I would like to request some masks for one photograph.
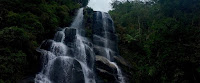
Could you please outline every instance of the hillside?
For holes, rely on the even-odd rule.
[[[76,10],[82,6],[86,6],[88,2],[88,0],[75,0],[77,1],[71,0],[0,0],[0,55],[0,83],[14,83],[19,81],[29,76],[33,75],[39,71],[39,68],[40,54],[36,52],[36,48],[40,45],[43,40],[50,38],[52,38],[58,27],[60,27],[69,26],[72,20],[75,15]]]
[[[125,71],[130,72],[130,83],[138,82],[145,83],[180,83],[184,82],[189,83],[196,83],[200,82],[199,77],[200,79],[200,65],[199,63],[200,57],[200,1],[198,0],[151,0],[147,2],[143,2],[136,0],[138,1],[133,1],[121,2],[115,1],[112,5],[114,9],[109,12],[115,23],[115,24],[119,38],[119,43],[120,55],[126,59],[131,64],[132,68]]]

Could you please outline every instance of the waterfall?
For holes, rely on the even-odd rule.
[[[116,40],[117,41],[115,33],[114,25],[112,19],[108,13],[102,12],[96,12],[95,20],[97,20],[96,25],[98,25],[98,26],[93,26],[98,28],[94,28],[94,33],[93,38],[94,40],[95,38],[94,43],[96,46],[97,47],[102,47],[102,49],[96,49],[99,50],[105,50],[105,52],[103,53],[98,54],[98,53],[96,54],[106,57],[109,63],[113,65],[117,68],[117,72],[118,80],[120,83],[125,83],[124,78],[122,74],[122,71],[121,70],[115,62],[113,62],[113,56],[117,56],[117,51],[119,51],[115,48],[117,48],[117,44]],[[99,27],[97,27],[100,25],[103,25]],[[95,31],[97,30],[101,32],[99,32]]]
[[[41,72],[38,73],[35,78],[35,83],[96,83],[96,77],[94,69],[95,57],[97,55],[99,55],[106,57],[110,64],[112,64],[116,67],[117,71],[118,81],[120,83],[124,83],[124,78],[120,69],[117,65],[116,63],[112,62],[113,60],[113,56],[117,56],[117,46],[115,41],[117,41],[116,36],[115,34],[114,36],[114,27],[111,18],[108,13],[97,12],[96,18],[97,20],[96,21],[100,20],[100,23],[103,25],[95,28],[101,29],[100,33],[93,28],[93,37],[92,41],[85,36],[84,21],[83,8],[80,8],[77,13],[77,15],[74,20],[70,27],[66,27],[61,30],[57,31],[53,39],[45,40],[37,50],[37,51],[41,53]],[[100,54],[96,51],[103,51],[105,52],[100,52]],[[103,17],[99,18],[100,14]],[[103,49],[98,49],[99,47]]]
[[[82,70],[84,75],[85,81],[85,83],[95,83],[95,79],[94,74],[92,68],[89,68],[88,63],[87,65],[87,61],[86,46],[88,45],[83,42],[90,42],[86,39],[88,38],[83,37],[86,35],[81,33],[83,32],[81,31],[84,31],[83,26],[83,19],[84,17],[83,12],[83,8],[82,8],[80,9],[79,10],[77,16],[74,20],[74,21],[71,26],[71,27],[76,29],[76,40],[75,42],[77,49],[78,54],[75,57],[75,59],[77,59],[81,65],[82,66]],[[89,47],[87,48],[91,50],[91,48]],[[92,76],[92,77],[89,76],[93,75]],[[92,56],[94,56],[93,54]]]

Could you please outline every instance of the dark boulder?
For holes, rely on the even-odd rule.
[[[29,77],[28,77],[19,82],[16,83],[36,83],[34,82],[35,76],[31,76]]]
[[[113,56],[114,60],[118,65],[123,66],[130,67],[130,65],[128,65],[124,58],[123,58],[120,56]]]
[[[103,83],[116,83],[118,77],[117,74],[117,70],[116,66],[111,63],[108,59],[102,56],[98,56],[98,54],[95,58],[95,70],[98,77],[98,79],[104,80],[103,81]]]
[[[55,31],[62,31],[64,29],[60,27],[58,27],[58,29],[57,27]]]
[[[108,39],[106,39],[102,37],[95,35],[93,35],[93,44],[99,46],[108,48],[115,52],[118,52],[117,46],[118,46],[116,41],[112,41]]]
[[[97,83],[117,83],[116,78],[117,80],[116,76],[111,73],[110,73],[107,71],[103,69],[97,68],[96,67],[96,72],[98,75],[97,79]]]
[[[48,70],[47,73],[49,73],[49,78],[51,79],[52,83],[69,83],[67,82],[74,83],[84,83],[84,77],[81,65],[80,64],[78,61],[71,58],[63,57],[59,57],[55,59],[53,63],[54,64],[49,65],[51,66],[46,68],[50,68],[49,70],[47,69]],[[77,76],[72,76],[75,75]],[[78,78],[73,78],[76,77]]]
[[[105,47],[105,42],[106,40],[104,38],[97,35],[93,35],[93,44],[98,46]]]
[[[50,51],[52,44],[54,41],[52,40],[47,40],[43,41],[43,42],[40,47],[40,49],[44,49],[45,50]]]
[[[114,42],[118,40],[117,37],[117,35],[109,32],[101,32],[104,34],[103,37],[108,39]]]
[[[87,57],[86,55],[86,59],[88,66],[88,67],[92,69],[94,65],[94,60],[95,56],[94,58],[95,54],[93,52],[92,48],[87,45],[85,45],[85,50]]]
[[[71,42],[74,42],[76,38],[76,29],[72,28],[66,28],[65,31],[65,41],[64,39],[65,43],[66,44],[67,44]]]
[[[61,42],[64,35],[62,31],[58,31],[58,33],[57,31],[54,37],[54,41],[59,42]]]
[[[99,46],[95,45],[93,49],[94,49],[94,53],[97,55],[105,57],[107,57],[108,54],[110,56],[110,60],[113,61],[113,56],[117,56],[118,55],[117,52],[111,50],[111,49]],[[107,54],[107,52],[108,52],[108,53]]]

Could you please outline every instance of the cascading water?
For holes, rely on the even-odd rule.
[[[53,40],[48,40],[44,41],[41,45],[41,46],[36,50],[42,54],[41,60],[42,62],[42,69],[40,73],[36,75],[35,79],[35,83],[96,83],[95,67],[94,66],[95,60],[95,56],[98,55],[106,57],[108,62],[113,65],[114,65],[117,70],[118,82],[120,83],[124,83],[124,78],[122,74],[122,72],[117,65],[113,62],[113,56],[117,56],[117,46],[115,41],[117,41],[115,33],[113,24],[110,16],[106,13],[100,12],[96,12],[96,21],[100,23],[101,24],[98,29],[98,27],[93,27],[93,41],[89,40],[85,35],[84,22],[83,8],[80,8],[77,13],[77,15],[74,20],[71,26],[58,31],[55,35]],[[101,31],[96,31],[99,30]]]
[[[91,51],[91,52],[89,53],[93,55],[91,57],[95,55],[93,54],[92,54],[91,48],[86,44],[83,42],[87,42],[91,43],[87,40],[88,39],[83,36],[85,36],[83,26],[83,19],[84,17],[83,12],[83,8],[81,8],[80,10],[79,8],[78,14],[71,26],[71,27],[76,29],[76,39],[75,43],[77,50],[76,52],[78,53],[75,55],[76,60],[77,59],[78,60],[82,67],[83,75],[84,73],[85,83],[95,83],[95,79],[94,75],[93,70],[92,68],[89,68],[89,66],[87,62],[87,57],[86,50],[89,50]],[[89,58],[93,60],[94,60],[94,56],[93,58]],[[86,49],[86,45],[88,48]]]
[[[88,65],[87,60],[86,50],[90,50],[91,57],[95,55],[92,52],[92,48],[91,48],[84,43],[85,42],[89,42],[86,38],[82,37],[84,36],[81,32],[83,25],[82,26],[83,20],[83,8],[82,8],[80,9],[79,10],[77,16],[71,26],[59,31],[55,34],[54,40],[49,40],[43,43],[38,51],[42,53],[43,55],[43,62],[44,66],[42,70],[39,74],[36,75],[35,82],[38,83],[79,83],[85,81],[85,83],[95,83],[95,79],[92,67]],[[75,31],[75,34],[71,35],[65,35],[71,33],[70,31]],[[82,76],[76,76],[77,73],[82,73]],[[73,38],[68,38],[71,36],[76,36]],[[93,58],[89,58],[91,59],[90,61],[94,60]],[[78,79],[82,79],[83,80],[78,80]]]
[[[115,31],[114,27],[113,22],[109,14],[104,12],[96,12],[95,17],[96,23],[95,21],[94,25],[97,25],[99,26],[93,26],[94,27],[98,27],[96,28],[93,29],[94,31],[93,39],[95,39],[94,42],[95,47],[99,48],[100,47],[102,48],[100,49],[96,49],[96,51],[99,50],[104,50],[104,52],[102,53],[97,53],[97,55],[100,55],[106,57],[109,63],[115,66],[117,70],[118,81],[121,83],[125,83],[124,78],[122,74],[122,72],[120,68],[119,68],[115,62],[111,62],[113,61],[113,56],[117,56],[117,51],[119,51],[115,48],[117,48],[116,42],[117,40],[116,38]],[[101,25],[103,26],[101,26],[99,27],[100,24]],[[96,31],[97,29],[98,31],[98,32]]]

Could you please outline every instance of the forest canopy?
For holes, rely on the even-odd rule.
[[[39,56],[40,54],[36,52],[36,48],[39,47],[40,43],[44,40],[47,39],[52,38],[58,27],[64,27],[69,26],[74,16],[77,9],[83,6],[87,6],[88,0],[0,0],[0,83],[14,83],[19,82],[23,79],[32,75],[36,74],[39,70]]]
[[[131,65],[132,69],[127,69],[127,71],[131,71],[130,74],[130,79],[131,83],[134,82],[140,82],[144,83],[149,82],[155,83],[166,82],[174,83],[173,82],[179,83],[181,82],[193,83],[200,82],[199,78],[200,78],[200,33],[200,0],[151,0],[146,2],[138,1],[140,0],[132,1],[120,2],[116,0],[112,4],[113,10],[109,11],[112,17],[116,27],[119,38],[119,45],[120,55],[126,59]]]

